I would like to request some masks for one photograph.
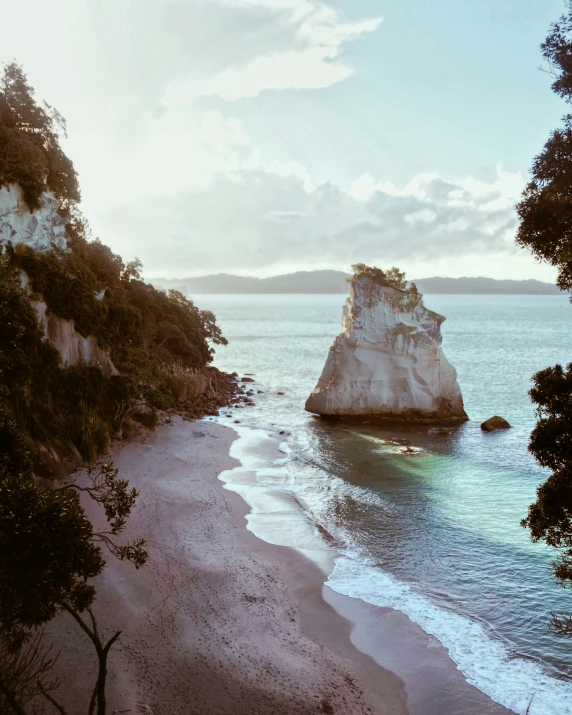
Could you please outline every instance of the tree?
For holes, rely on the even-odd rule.
[[[559,365],[541,371],[533,377],[534,385],[529,395],[537,407],[538,422],[531,436],[529,450],[541,465],[552,470],[552,475],[537,489],[537,501],[530,506],[528,515],[522,522],[522,526],[529,529],[533,542],[542,541],[562,552],[554,564],[554,576],[565,587],[572,587],[572,362],[565,370]],[[530,249],[537,260],[545,260],[559,269],[558,284],[561,289],[572,289],[572,113],[563,118],[563,126],[552,133],[543,150],[534,160],[531,179],[517,208],[520,218],[517,241],[522,246]],[[551,28],[548,36],[541,48],[554,80],[552,89],[568,103],[572,103],[572,3],[568,3],[568,11]],[[572,636],[572,616],[553,614],[550,629],[559,634]]]
[[[34,91],[21,67],[16,62],[5,65],[0,85],[0,186],[13,182],[20,184],[26,201],[32,210],[39,208],[42,194],[47,188],[66,203],[77,203],[80,197],[77,176],[73,164],[62,151],[59,142],[59,134],[67,135],[65,121],[56,109],[45,103],[43,107],[39,106],[34,99]]]
[[[44,644],[44,631],[39,629],[23,643],[0,633],[0,713],[14,713],[18,715],[43,715],[45,710],[37,695],[42,695],[49,701],[53,693],[59,686],[59,680],[49,675],[58,657],[53,655],[53,648]]]
[[[530,392],[531,398],[537,406],[538,422],[531,436],[529,449],[541,465],[552,470],[552,475],[537,489],[537,501],[530,506],[527,518],[522,521],[522,525],[530,530],[533,542],[543,541],[550,546],[562,551],[553,566],[555,576],[562,585],[572,587],[572,363],[565,370],[559,365],[543,370],[534,376],[534,386]],[[552,616],[551,629],[558,633],[572,636],[572,616]]]
[[[56,489],[34,478],[25,454],[20,454],[22,441],[14,422],[6,414],[0,422],[0,443],[16,456],[0,462],[0,614],[0,636],[10,643],[18,643],[25,648],[30,631],[64,612],[69,614],[93,644],[98,661],[98,673],[88,710],[89,715],[106,715],[105,691],[109,651],[122,632],[117,630],[109,639],[102,638],[92,606],[95,598],[95,587],[88,582],[101,573],[105,565],[102,547],[117,558],[130,561],[139,569],[147,560],[144,540],[140,539],[121,545],[115,540],[122,533],[139,493],[118,477],[118,470],[109,462],[88,467],[89,485],[84,487],[74,483]],[[99,532],[94,530],[81,505],[79,493],[84,493],[104,508],[108,528]],[[5,697],[16,715],[26,714],[22,707],[14,708],[14,672],[19,672],[15,666],[0,669],[0,694]],[[39,676],[36,684],[41,693],[64,715],[65,711],[50,691],[54,689],[54,684],[47,685]],[[27,657],[17,647],[12,661]],[[46,659],[37,658],[33,661],[44,668]],[[22,690],[22,682],[16,678],[16,686]]]
[[[572,227],[572,114],[567,114],[563,119],[563,125],[552,133],[542,152],[535,158],[532,169],[532,179],[524,190],[523,198],[516,208],[521,219],[516,241],[522,246],[528,248],[538,260],[546,260],[559,269],[558,286],[564,290],[572,288],[572,242],[570,238]],[[552,89],[568,103],[572,103],[572,4],[568,2],[568,12],[552,25],[550,33],[541,47],[543,56],[547,61],[554,80]]]
[[[387,271],[386,270],[385,276],[388,283],[393,287],[400,290],[405,291],[407,287],[407,281],[405,277],[405,272],[400,271],[397,267],[393,267]]]

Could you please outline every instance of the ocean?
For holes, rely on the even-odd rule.
[[[542,544],[533,544],[520,524],[538,486],[548,475],[527,452],[528,438],[536,419],[528,394],[533,373],[543,368],[572,360],[572,308],[566,296],[503,296],[429,295],[425,305],[447,317],[442,329],[444,353],[456,368],[470,422],[438,433],[425,426],[382,429],[372,424],[351,425],[321,421],[304,411],[304,401],[316,384],[335,336],[341,331],[342,295],[236,295],[196,297],[197,306],[213,310],[230,345],[217,349],[215,363],[219,368],[253,376],[256,407],[231,411],[222,420],[240,430],[235,452],[245,467],[227,479],[252,507],[248,527],[267,542],[291,545],[319,561],[324,541],[335,544],[339,555],[326,583],[337,592],[402,612],[443,644],[467,681],[504,706],[523,714],[534,694],[529,715],[565,715],[572,712],[572,641],[548,632],[549,613],[572,611],[572,594],[555,583],[550,566],[555,554]],[[482,433],[479,423],[497,413],[514,425],[511,430],[490,434]],[[416,452],[406,454],[399,440],[407,440]],[[278,458],[270,443],[282,440]]]

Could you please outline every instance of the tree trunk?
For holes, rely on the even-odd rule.
[[[99,669],[96,687],[97,699],[97,715],[106,715],[106,692],[105,694],[107,671],[107,657],[108,651],[102,649],[98,654],[98,659]]]

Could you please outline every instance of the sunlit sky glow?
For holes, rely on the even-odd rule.
[[[513,245],[517,219],[513,208],[527,179],[531,162],[567,109],[550,91],[550,77],[543,71],[539,45],[564,8],[564,0],[336,0],[59,0],[55,3],[23,0],[4,6],[0,60],[21,62],[39,99],[45,99],[67,117],[69,137],[64,144],[80,175],[82,206],[95,234],[126,258],[140,257],[147,277],[188,276],[220,271],[263,276],[301,269],[332,268],[347,270],[354,262],[401,266],[412,277],[477,275],[553,280],[556,272]]]

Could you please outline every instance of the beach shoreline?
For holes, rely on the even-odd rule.
[[[274,425],[270,430],[250,427],[242,423],[234,426],[240,437],[231,444],[231,454],[239,464],[219,476],[227,488],[239,494],[248,506],[246,515],[247,527],[263,542],[292,549],[317,566],[322,582],[321,590],[308,591],[300,601],[303,611],[312,612],[312,601],[317,599],[319,609],[325,601],[349,624],[350,640],[360,653],[368,655],[383,669],[401,677],[407,696],[407,708],[410,715],[509,715],[514,712],[496,702],[468,681],[439,640],[426,632],[405,614],[392,608],[375,606],[357,597],[353,598],[335,590],[336,580],[331,580],[337,563],[346,549],[313,516],[311,507],[302,503],[313,489],[312,484],[304,486],[302,497],[298,490],[300,484],[285,489],[289,460],[298,456],[291,454],[288,442],[288,433]],[[335,648],[339,642],[339,633],[333,639],[328,631],[314,631],[315,619],[308,615],[303,622],[307,633],[316,636],[319,641]]]
[[[363,713],[407,715],[406,692],[401,679],[355,648],[351,641],[352,624],[323,599],[324,574],[317,566],[293,549],[267,544],[245,528],[248,505],[219,482],[219,475],[237,464],[228,454],[236,433],[227,427],[207,420],[190,423],[178,417],[138,440],[115,444],[110,455],[122,475],[142,494],[128,525],[127,537],[146,537],[151,558],[144,569],[137,571],[130,564],[108,558],[108,565],[97,581],[98,594],[94,609],[101,629],[108,636],[120,627],[124,633],[110,654],[108,684],[109,711],[124,710],[152,715],[273,714],[337,713],[347,715]],[[86,709],[96,665],[88,640],[65,614],[51,622],[46,632],[67,644],[55,668],[65,685],[59,693],[70,713]],[[97,526],[102,517],[88,500],[84,507]]]

